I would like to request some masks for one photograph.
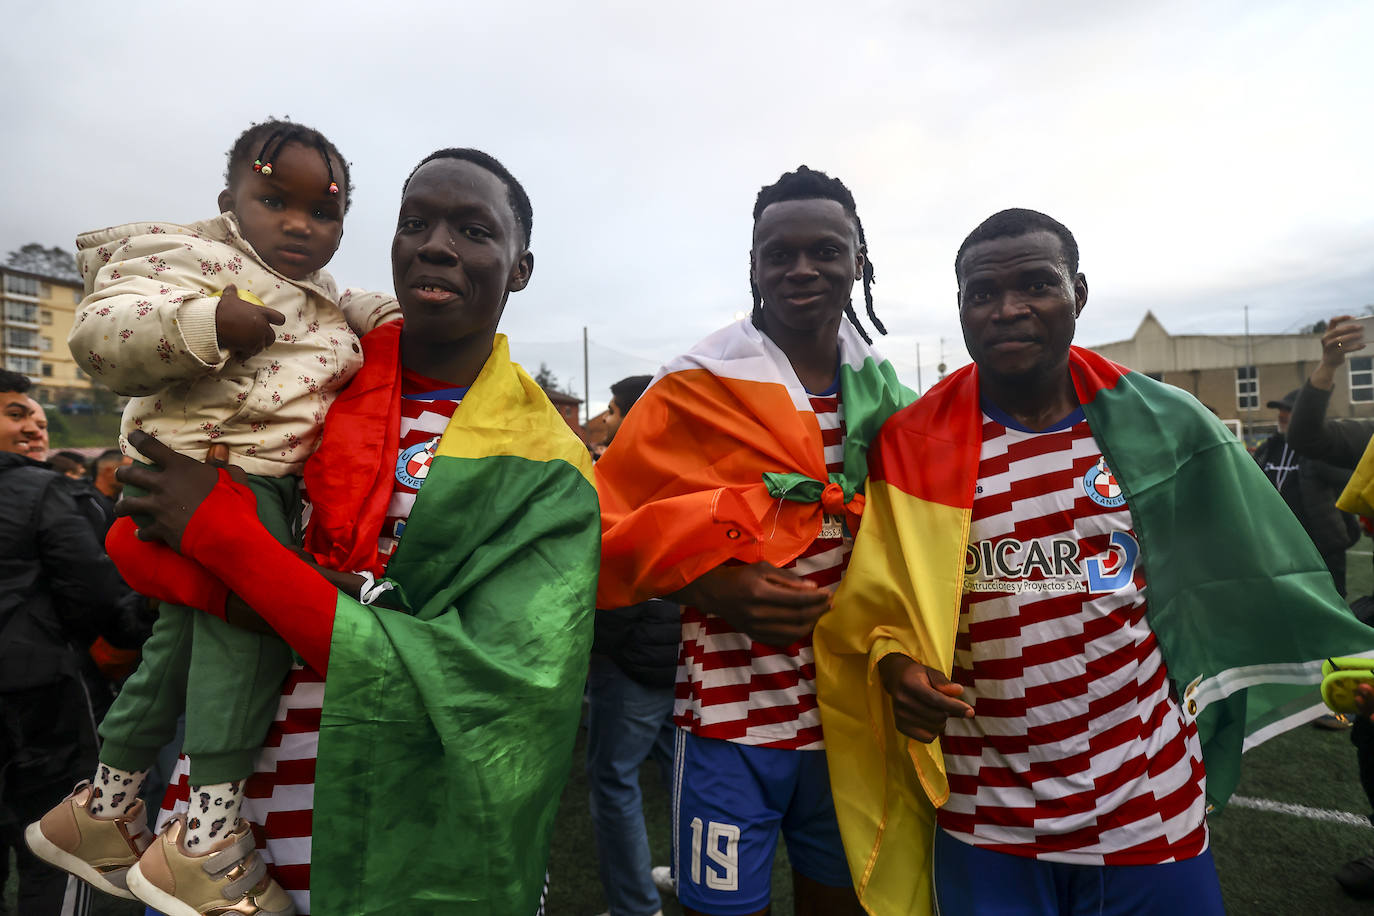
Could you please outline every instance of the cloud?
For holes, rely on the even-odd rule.
[[[385,4],[296,2],[250,17],[168,3],[28,5],[10,12],[0,116],[8,131],[0,156],[0,254],[30,241],[66,245],[79,231],[141,218],[193,220],[212,214],[228,145],[253,119],[286,114],[323,129],[352,160],[357,194],[332,271],[345,284],[387,288],[388,254],[401,180],[433,148],[470,144],[498,155],[521,179],[534,199],[536,271],[530,288],[512,299],[503,322],[517,357],[581,381],[582,327],[593,341],[592,394],[603,401],[608,383],[672,355],[748,307],[747,268],[751,205],[759,187],[802,162],[842,177],[854,191],[878,272],[878,311],[894,334],[882,344],[900,367],[915,367],[918,343],[927,385],[943,342],[947,363],[962,361],[951,260],[964,234],[989,213],[1013,204],[1046,210],[1076,231],[1094,292],[1079,338],[1103,341],[1128,335],[1148,307],[1170,328],[1237,332],[1248,303],[1254,330],[1281,331],[1313,313],[1373,301],[1368,253],[1374,232],[1374,191],[1365,161],[1374,143],[1374,71],[1366,65],[1374,6],[1346,1],[1299,9],[1279,2],[986,4],[859,2],[840,9],[808,0],[656,6],[625,2],[452,5],[394,0]]]

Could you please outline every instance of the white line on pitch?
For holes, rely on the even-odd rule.
[[[1233,796],[1230,800],[1230,804],[1239,807],[1285,814],[1313,820],[1344,824],[1350,826],[1369,828],[1373,826],[1367,817],[1349,812],[1330,810],[1243,796]]]

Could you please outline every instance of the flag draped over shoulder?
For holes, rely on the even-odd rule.
[[[505,913],[527,916],[536,910],[544,879],[551,828],[572,753],[589,650],[599,543],[597,506],[588,453],[528,374],[509,360],[505,338],[498,334],[491,357],[455,412],[440,442],[387,574],[405,596],[408,612],[369,607],[340,595],[331,644],[317,762],[311,880],[312,905],[319,914]],[[338,401],[307,477],[311,501],[353,513],[358,542],[339,545],[340,557],[375,559],[376,533],[387,501],[374,498],[396,463],[396,421],[381,431],[368,426],[399,415],[399,333],[385,326],[364,338],[367,372],[358,390]]]
[[[853,530],[863,509],[868,446],[887,417],[915,398],[896,378],[894,368],[842,321],[839,334],[839,387],[846,428],[843,473],[827,474],[820,428],[805,391],[784,353],[746,318],[715,333],[664,367],[628,414],[615,440],[595,468],[603,522],[603,555],[598,607],[617,607],[672,593],[727,560],[766,561],[780,567],[797,557],[818,535],[825,513],[847,516]]]
[[[1330,655],[1374,654],[1374,631],[1355,620],[1336,592],[1328,571],[1302,527],[1234,435],[1185,392],[1123,368],[1087,350],[1071,349],[1071,376],[1091,430],[1127,500],[1144,563],[1148,621],[1158,641],[1186,718],[1196,718],[1203,749],[1209,801],[1222,806],[1235,787],[1242,750],[1320,714],[1320,663]],[[815,633],[818,691],[837,812],[856,888],[870,913],[928,913],[931,909],[929,858],[935,807],[947,801],[949,790],[939,743],[921,744],[895,732],[889,701],[877,678],[876,662],[896,650],[949,674],[952,668],[966,551],[981,443],[981,415],[977,369],[971,365],[948,378],[888,423],[871,452],[866,518],[832,612],[823,617]]]

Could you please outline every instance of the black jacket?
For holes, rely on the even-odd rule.
[[[609,656],[625,674],[637,682],[650,687],[672,687],[675,682],[681,627],[679,605],[659,599],[651,599],[640,604],[614,609],[598,609],[595,614],[594,642],[592,652]]]
[[[96,537],[91,521],[73,499],[71,481],[40,463],[14,453],[0,452],[0,693],[51,685],[76,673],[78,656],[71,645],[86,646],[117,619],[119,599],[128,592]]]
[[[1336,508],[1335,503],[1350,475],[1350,471],[1317,459],[1300,457],[1282,434],[1275,433],[1257,448],[1254,457],[1301,523],[1321,554],[1325,555],[1346,550],[1359,539],[1359,524],[1353,516]]]
[[[1287,436],[1288,441],[1301,457],[1321,460],[1342,468],[1353,470],[1364,453],[1374,431],[1374,418],[1354,418],[1326,419],[1326,413],[1332,392],[1316,388],[1309,383],[1304,383],[1292,410]]]

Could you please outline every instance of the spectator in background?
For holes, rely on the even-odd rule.
[[[601,882],[609,907],[608,916],[649,916],[661,913],[660,890],[673,888],[668,866],[652,867],[639,782],[640,766],[651,757],[658,762],[665,790],[670,791],[674,736],[672,718],[680,629],[680,606],[655,598],[627,607],[598,610],[588,678],[587,775]],[[612,397],[606,413],[596,418],[604,427],[604,445],[610,445],[626,414],[649,384],[651,375],[626,377],[611,386]]]
[[[1313,541],[1331,573],[1338,592],[1344,597],[1346,593],[1346,552],[1359,538],[1359,526],[1354,516],[1337,508],[1334,502],[1350,476],[1349,468],[1343,469],[1316,458],[1301,457],[1287,439],[1291,415],[1299,390],[1294,390],[1280,400],[1269,401],[1267,406],[1278,411],[1277,420],[1278,430],[1256,449],[1254,457]]]
[[[50,442],[48,430],[48,420],[44,409],[38,401],[29,396],[28,400],[33,413],[33,418],[38,430],[38,434],[29,444],[29,452],[28,456],[38,461],[45,460],[50,447]]]
[[[78,452],[64,450],[51,455],[48,460],[53,469],[74,480],[87,480],[88,468],[82,456]]]
[[[132,459],[124,454],[116,447],[103,452],[92,461],[90,475],[95,488],[103,497],[107,516],[112,517],[114,506],[123,490],[123,483],[116,478],[115,472],[121,467],[132,463]]]
[[[1350,316],[1342,315],[1331,318],[1322,339],[1322,358],[1303,386],[1292,394],[1291,414],[1287,431],[1288,442],[1298,454],[1304,458],[1324,461],[1342,468],[1353,469],[1358,465],[1374,432],[1374,418],[1351,418],[1328,420],[1326,414],[1335,383],[1335,373],[1344,364],[1348,354],[1365,349],[1364,328]]]
[[[1305,460],[1320,460],[1355,472],[1337,504],[1368,518],[1372,515],[1367,486],[1371,469],[1361,461],[1374,434],[1374,418],[1327,419],[1326,414],[1335,383],[1335,373],[1344,364],[1348,354],[1365,349],[1363,327],[1348,315],[1332,317],[1322,338],[1322,358],[1294,399],[1287,433],[1289,445]],[[1366,693],[1360,714],[1354,717],[1351,739],[1356,748],[1360,782],[1373,809],[1374,805],[1374,727],[1368,715],[1374,710],[1374,698]],[[1374,899],[1374,854],[1346,862],[1334,875],[1346,894],[1363,899]],[[1353,603],[1357,614],[1368,624],[1370,599],[1362,596]]]
[[[37,861],[22,840],[23,826],[63,797],[71,782],[94,768],[97,735],[81,673],[81,653],[71,644],[86,645],[111,618],[118,579],[87,519],[74,502],[65,478],[32,457],[40,434],[26,376],[0,369],[0,504],[6,508],[0,515],[0,857],[16,856],[19,876],[18,912],[29,914],[59,913],[67,887],[67,876]]]

